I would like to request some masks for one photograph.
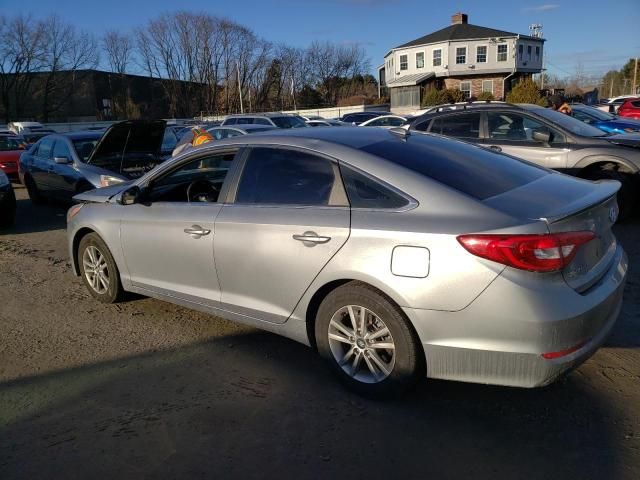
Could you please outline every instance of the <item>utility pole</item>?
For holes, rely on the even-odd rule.
[[[632,89],[631,94],[634,95],[635,95],[637,91],[636,89],[637,81],[638,61],[638,57],[636,57],[635,60],[635,65],[634,72]]]

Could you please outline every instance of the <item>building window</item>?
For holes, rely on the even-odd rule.
[[[442,51],[441,49],[437,49],[433,51],[433,66],[441,66],[442,64]]]
[[[523,58],[524,47],[523,44],[520,44],[518,48],[519,60],[522,60]]]
[[[424,52],[419,52],[417,53],[416,54],[416,68],[421,69],[419,68],[424,68]]]
[[[479,63],[486,63],[487,61],[487,46],[477,46],[476,51],[476,62]]]
[[[527,46],[527,51],[528,59],[531,60],[532,52],[532,46],[528,45],[530,46]]]
[[[493,94],[493,80],[483,80],[482,83],[482,92],[488,92],[492,94]]]
[[[465,64],[466,62],[466,51],[467,51],[466,47],[460,47],[456,48],[456,64]]]
[[[536,54],[536,60],[539,60],[540,58],[540,46],[536,46],[535,52]]]
[[[460,83],[460,89],[463,94],[464,94],[465,98],[466,99],[470,98],[471,94],[471,82],[469,81],[465,81]]]
[[[420,104],[420,94],[421,86],[411,86],[409,87],[401,87],[391,88],[390,95],[391,107],[406,107],[419,108]]]
[[[507,61],[508,51],[508,45],[506,44],[499,44],[497,47],[497,61],[500,62],[505,62]]]
[[[409,69],[408,68],[408,55],[400,55],[400,69],[401,71]]]

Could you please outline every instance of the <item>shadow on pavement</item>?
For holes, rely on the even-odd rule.
[[[249,333],[173,350],[117,360],[0,384],[0,478],[239,478],[490,478],[619,478],[620,462],[611,418],[616,416],[611,405],[577,373],[547,389],[525,390],[427,380],[403,400],[376,403],[345,392],[308,348],[268,333]]]
[[[25,195],[20,195],[16,192],[18,197],[17,202],[16,222],[14,226],[2,230],[2,234],[21,234],[38,232],[42,232],[66,228],[66,212],[69,207],[62,204],[54,204],[34,205],[29,198],[19,198]]]

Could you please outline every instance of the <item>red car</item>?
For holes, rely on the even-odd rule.
[[[623,117],[636,119],[640,119],[640,98],[632,98],[626,100],[620,107],[617,113],[619,116]]]
[[[25,148],[19,137],[12,135],[4,135],[0,135],[0,168],[12,182],[19,182],[18,171],[18,161]]]

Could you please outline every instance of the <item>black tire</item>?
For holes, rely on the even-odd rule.
[[[45,197],[42,194],[37,187],[34,180],[30,176],[26,176],[24,181],[26,189],[30,199],[33,204],[44,204],[46,201]]]
[[[617,201],[619,210],[618,221],[623,222],[631,218],[635,215],[638,201],[638,196],[636,192],[636,188],[638,181],[635,175],[618,171],[613,165],[607,165],[586,173],[585,178],[592,180],[616,180],[621,183],[621,187],[617,195]]]
[[[117,303],[122,297],[123,291],[118,268],[107,246],[97,233],[90,233],[83,237],[80,242],[77,253],[77,259],[82,280],[92,296],[102,303]],[[85,253],[90,247],[92,252],[98,251],[103,258],[106,265],[102,272],[106,271],[107,281],[107,286],[99,285],[97,290],[91,283],[88,278],[91,274],[84,262]],[[98,289],[104,289],[105,291],[99,291]]]
[[[425,370],[423,350],[415,332],[402,312],[389,298],[374,288],[364,283],[352,281],[331,292],[321,303],[315,320],[315,336],[318,352],[327,362],[331,369],[345,386],[359,394],[373,398],[381,398],[396,397],[415,386],[416,382],[424,376]],[[383,379],[374,383],[366,383],[347,373],[337,360],[329,340],[329,329],[332,318],[349,305],[361,306],[378,316],[390,332],[391,340],[395,346],[395,362],[389,374]],[[361,364],[360,369],[368,368],[366,364]],[[347,343],[345,350],[350,348]]]
[[[3,200],[2,204],[0,204],[0,227],[8,227],[12,226],[15,222],[16,214],[16,200],[14,190],[10,189]]]

